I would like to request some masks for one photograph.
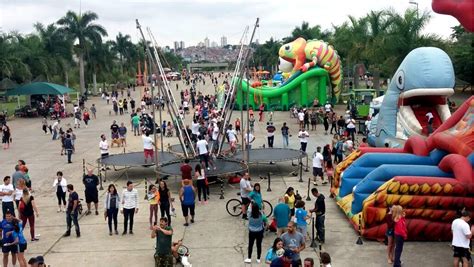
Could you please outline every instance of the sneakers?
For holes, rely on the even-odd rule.
[[[116,230],[115,229],[115,234],[118,235],[120,233]]]
[[[31,242],[39,241],[39,239],[37,238],[33,238],[32,237]]]
[[[250,258],[248,258],[244,260],[244,263],[251,263],[252,262]]]
[[[89,210],[87,210],[85,216],[86,214],[86,216],[91,214],[91,211]]]
[[[122,233],[122,235],[126,235],[127,233],[125,229]]]
[[[185,227],[189,226],[189,223],[186,223],[182,225],[186,226]]]
[[[109,236],[112,236],[113,234],[111,230],[109,233]]]
[[[204,204],[207,205],[208,203],[207,199],[205,202],[204,200]]]
[[[70,236],[70,232],[65,232],[67,233],[63,234],[63,237],[69,237]]]
[[[95,214],[95,215],[99,215],[99,213],[96,209]]]
[[[326,181],[323,181],[322,184],[325,185],[329,182]]]
[[[259,259],[256,260],[257,263],[261,263],[261,260]]]
[[[130,229],[129,234],[133,235],[134,234],[132,230],[131,231]]]
[[[189,220],[192,222],[190,223],[194,223],[194,219]]]
[[[62,212],[62,209],[60,208],[57,210],[57,214],[58,213]]]
[[[319,185],[315,182],[313,182],[314,187],[315,186],[317,186]]]

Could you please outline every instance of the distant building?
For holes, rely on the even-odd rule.
[[[174,41],[174,50],[176,51],[180,49],[180,43],[178,41]]]
[[[185,49],[185,45],[184,41],[180,41],[180,49]]]
[[[207,36],[204,40],[204,46],[207,48],[211,47],[210,46],[210,41],[208,37]]]
[[[198,45],[198,47],[205,47],[205,43],[203,42],[199,42]]]
[[[218,43],[214,41],[211,42],[211,47],[216,48],[214,47],[218,47]]]
[[[221,47],[225,47],[227,44],[227,37],[223,36],[221,38]]]

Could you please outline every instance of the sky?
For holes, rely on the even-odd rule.
[[[139,19],[140,23],[143,27],[150,27],[159,45],[173,47],[173,41],[184,41],[186,46],[196,45],[206,37],[220,44],[220,36],[226,36],[229,44],[238,44],[245,27],[254,25],[256,18],[260,17],[260,23],[254,37],[261,43],[272,37],[278,39],[288,36],[295,27],[301,25],[302,21],[307,21],[312,26],[319,24],[322,29],[331,29],[333,25],[339,25],[347,20],[347,15],[358,17],[364,16],[371,10],[378,10],[391,8],[400,13],[409,8],[416,8],[416,5],[409,4],[409,0],[332,0],[328,1],[314,0],[310,1],[304,0],[259,0],[108,0],[0,0],[0,32],[16,31],[27,34],[34,31],[33,24],[40,22],[45,25],[55,22],[70,10],[77,12],[94,11],[99,17],[97,23],[103,25],[109,33],[107,39],[114,39],[119,32],[130,35],[133,41],[139,40],[139,34],[136,28],[135,19]],[[451,27],[459,24],[456,19],[450,16],[434,13],[431,8],[431,0],[417,0],[420,14],[425,11],[430,12],[432,17],[429,23],[423,32],[436,34],[448,38],[451,32]]]

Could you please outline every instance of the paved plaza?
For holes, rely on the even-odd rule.
[[[134,235],[108,235],[108,227],[103,215],[103,198],[105,190],[99,192],[100,215],[81,216],[80,221],[81,237],[62,237],[66,229],[65,213],[57,213],[55,190],[52,186],[56,171],[61,170],[68,182],[74,184],[80,197],[84,199],[84,188],[82,184],[83,158],[87,167],[96,167],[99,150],[98,146],[101,132],[109,136],[111,121],[124,122],[129,129],[126,152],[142,151],[142,139],[130,133],[129,113],[122,116],[109,115],[112,107],[99,97],[93,97],[86,104],[87,108],[96,103],[98,118],[91,121],[88,128],[74,129],[77,136],[75,153],[70,164],[66,164],[66,157],[60,155],[60,141],[51,141],[51,135],[45,135],[41,129],[41,119],[15,119],[9,122],[12,131],[13,143],[10,149],[0,151],[0,168],[3,176],[12,174],[17,160],[22,159],[27,162],[40,215],[37,219],[36,232],[41,235],[39,242],[29,243],[26,258],[44,254],[47,265],[54,266],[154,266],[154,240],[150,238],[148,227],[148,203],[144,200],[145,192],[144,179],[155,180],[153,168],[134,168],[126,170],[108,171],[104,189],[110,183],[116,184],[120,193],[128,178],[135,183],[140,199],[140,209],[135,218]],[[238,185],[224,185],[224,199],[219,199],[220,189],[218,185],[211,185],[211,198],[208,205],[196,205],[196,222],[187,228],[183,226],[184,220],[177,197],[178,187],[178,177],[169,177],[168,184],[176,200],[174,204],[177,216],[173,218],[172,224],[174,231],[173,240],[183,239],[191,254],[190,261],[195,267],[222,266],[266,266],[255,262],[255,249],[252,265],[244,264],[243,260],[247,257],[248,232],[245,220],[228,215],[225,209],[226,201],[236,196]],[[329,199],[329,185],[318,187],[326,197],[326,242],[321,249],[330,253],[333,266],[388,266],[384,243],[365,240],[362,246],[356,244],[357,234],[333,199]],[[283,196],[287,187],[292,186],[306,199],[310,172],[303,172],[303,183],[298,182],[299,177],[290,175],[295,169],[289,161],[272,165],[264,164],[250,166],[252,183],[261,182],[263,198],[276,205],[278,197]],[[449,242],[406,242],[402,257],[405,266],[451,266],[453,261]],[[290,148],[299,149],[296,119],[290,119],[289,112],[276,112],[272,118],[276,128],[275,147],[282,147],[282,141],[279,129],[285,121],[290,126]],[[316,147],[330,143],[331,135],[324,135],[321,124],[316,131],[311,133],[308,149],[311,156]],[[265,122],[256,123],[256,139],[254,147],[266,144]],[[301,252],[301,258],[312,257],[318,264],[319,247],[311,248],[308,240],[305,250]],[[267,231],[263,243],[263,254],[271,245],[276,235]],[[214,90],[208,77],[205,86],[199,84],[196,89],[212,94]],[[271,172],[271,192],[267,192],[268,181],[259,179]],[[165,145],[178,143],[177,138],[164,138]],[[73,126],[72,117],[61,122],[63,129],[69,123]],[[170,87],[178,100],[179,94],[173,81]],[[124,148],[111,148],[111,154],[122,153]],[[136,101],[140,96],[140,88],[131,94]],[[312,208],[315,199],[311,195],[311,201],[307,201],[306,208]],[[123,217],[119,213],[119,233],[123,228]],[[165,111],[162,118],[167,121],[171,118]],[[179,89],[186,88],[179,80]],[[240,112],[234,112],[233,117],[240,116]]]

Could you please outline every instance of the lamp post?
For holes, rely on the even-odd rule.
[[[409,1],[409,4],[416,5],[417,17],[418,19],[419,17],[419,7],[418,2],[414,1]]]

